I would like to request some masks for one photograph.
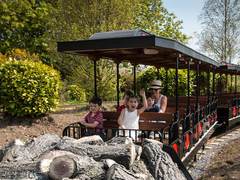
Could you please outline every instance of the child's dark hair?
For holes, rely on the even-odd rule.
[[[124,94],[125,95],[129,97],[134,95],[133,91],[131,90],[126,90]]]
[[[138,99],[136,100],[139,101],[139,97],[137,95],[131,94],[128,96],[128,100],[132,98]]]
[[[150,96],[152,98],[153,93],[151,92],[147,92],[146,95],[147,100]]]
[[[98,104],[100,107],[102,104],[102,99],[99,97],[93,96],[95,97],[91,98],[91,101],[90,99],[89,103]]]

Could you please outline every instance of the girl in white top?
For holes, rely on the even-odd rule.
[[[147,106],[146,96],[145,95],[145,91],[141,89],[140,94],[142,96],[143,102],[143,107],[139,109],[137,109],[138,105],[138,100],[136,96],[130,96],[127,101],[127,107],[122,110],[120,115],[118,119],[119,128],[124,129],[139,129],[139,117],[141,113],[143,113]],[[134,130],[130,132],[130,135],[128,130],[123,131],[125,132],[120,131],[121,135],[132,137],[135,141],[137,133]]]

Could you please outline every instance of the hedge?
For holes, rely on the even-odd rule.
[[[7,112],[14,116],[23,116],[28,115],[35,116],[39,116],[46,113],[50,111],[58,104],[59,100],[59,92],[61,85],[60,75],[57,71],[50,67],[40,62],[35,62],[27,60],[20,61],[12,60],[14,61],[9,61],[0,65],[0,102],[1,104]]]

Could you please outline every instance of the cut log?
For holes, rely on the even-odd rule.
[[[142,151],[142,147],[138,145],[136,145],[133,143],[132,138],[126,137],[115,137],[106,142],[108,145],[112,145],[125,144],[134,144],[135,146],[136,154],[136,160],[139,160],[141,156]]]
[[[55,152],[50,152],[41,157],[43,158],[39,164],[39,168],[41,173],[48,175],[53,179],[57,179],[68,178],[77,176],[78,177],[82,176],[84,174],[85,176],[91,178],[89,179],[103,178],[105,173],[104,167],[104,163],[95,161],[94,159],[86,156],[79,156],[66,151],[53,151]]]
[[[142,178],[140,179],[149,180],[154,180],[153,176],[151,174],[142,160],[138,160],[140,161],[135,161],[131,167],[130,169],[131,171],[132,172],[138,176]]]
[[[61,156],[54,158],[50,165],[49,170],[49,176],[53,179],[61,179],[67,177],[72,177],[76,171],[76,165],[75,161],[71,158],[67,156]]]
[[[33,162],[25,164],[23,164],[16,162],[12,162],[10,163],[0,163],[0,179],[48,179],[48,176],[45,175],[41,173],[40,172],[36,167],[37,166],[37,162]]]
[[[89,136],[83,137],[77,140],[78,143],[80,143],[92,145],[103,145],[104,143],[103,139],[98,135],[92,135],[94,136]]]
[[[76,155],[72,153],[67,151],[54,150],[54,151],[47,152],[41,155],[39,159],[40,163],[39,164],[39,168],[42,173],[48,174],[50,166],[50,165],[52,162],[54,158],[62,156],[67,156],[72,157]]]
[[[75,139],[70,137],[65,136],[61,139],[66,142],[67,141],[72,142],[70,141],[77,143],[87,144],[92,145],[103,145],[105,144],[101,137],[98,135],[95,135],[91,136],[86,136],[79,139]]]
[[[130,170],[128,170],[123,166],[118,164],[114,161],[110,159],[106,159],[105,162],[108,168],[109,168],[106,177],[106,179],[112,180],[113,179],[133,179],[150,180],[154,180],[154,179],[147,169],[145,165],[142,161],[135,161],[133,165]]]
[[[25,143],[18,139],[16,139],[12,141],[5,146],[1,149],[0,150],[0,162],[4,161],[8,161],[8,159],[11,159],[12,161],[13,158],[11,154],[11,152],[15,150],[16,148],[17,150],[19,146],[23,146],[24,144]]]
[[[108,169],[106,177],[107,180],[127,180],[125,179],[130,180],[139,180],[140,178],[136,176],[135,175],[135,174],[127,170],[124,166],[118,164],[114,164]]]
[[[82,156],[86,156],[93,157],[96,161],[100,161],[102,159],[112,159],[116,161],[118,163],[124,165],[127,169],[131,166],[134,161],[136,157],[135,145],[133,144],[123,144],[107,146],[91,145],[79,143],[67,142],[64,141],[56,147],[60,150],[69,151],[75,154],[81,155]]]
[[[55,148],[58,143],[60,143],[60,139],[61,140],[57,135],[46,134],[41,136],[33,140],[28,142],[24,145],[19,145],[9,146],[9,147],[5,149],[4,154],[2,158],[5,161],[11,162],[14,161],[24,161],[28,162],[28,161],[32,160],[32,161],[37,158],[43,153],[47,151],[49,151]]]
[[[132,138],[126,137],[113,137],[113,138],[107,141],[106,143],[109,145],[125,144],[133,144]]]
[[[177,165],[173,162],[171,158],[167,153],[162,150],[162,145],[160,142],[153,140],[146,139],[144,142],[143,148],[142,157],[144,160],[147,167],[152,175],[155,179],[173,179],[184,180],[186,179],[182,173],[179,169]]]
[[[26,163],[27,162],[22,163],[18,162],[0,163],[0,179],[49,179],[49,177],[52,179],[60,179],[64,178],[80,176],[84,175],[90,179],[103,179],[106,173],[104,169],[104,164],[101,162],[97,162],[91,158],[84,156],[85,157],[74,155],[72,156],[66,155],[56,157],[52,160],[47,161],[47,159],[44,159],[40,162],[35,162],[37,161]],[[46,171],[42,172],[43,167],[44,165]],[[48,164],[42,164],[47,163]]]
[[[136,160],[140,160],[140,159],[142,152],[142,146],[136,145],[135,144],[136,156]]]

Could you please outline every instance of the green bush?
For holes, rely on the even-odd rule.
[[[86,95],[84,89],[80,87],[77,85],[69,85],[67,89],[67,100],[74,101],[86,102]]]
[[[59,101],[59,92],[61,85],[60,76],[58,72],[52,68],[40,62],[34,62],[25,60],[23,61],[17,61],[9,61],[5,63],[0,66],[0,101],[5,110],[9,113],[14,116],[26,116],[24,115],[38,116],[46,113],[56,106]]]

